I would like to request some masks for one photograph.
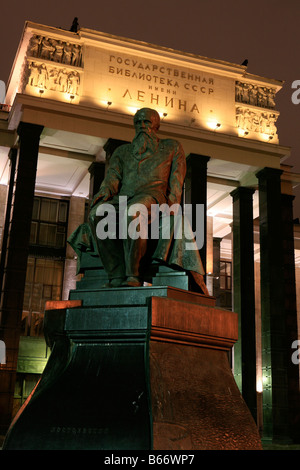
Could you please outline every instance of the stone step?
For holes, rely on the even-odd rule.
[[[104,306],[127,305],[131,304],[136,305],[146,305],[149,297],[157,296],[171,298],[175,300],[181,300],[187,302],[215,307],[215,298],[173,287],[165,286],[148,286],[146,287],[110,288],[97,289],[75,290],[70,291],[70,300],[82,300],[82,306]]]
[[[71,333],[76,331],[87,332],[93,332],[96,334],[106,334],[110,331],[116,331],[120,330],[124,331],[135,330],[145,330],[150,328],[149,319],[149,313],[148,306],[126,305],[115,306],[108,307],[82,307],[74,309],[67,309],[65,321],[65,330]]]

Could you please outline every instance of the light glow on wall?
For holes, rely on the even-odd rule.
[[[262,393],[263,391],[263,382],[261,378],[257,378],[256,386],[256,390],[258,393]]]
[[[273,135],[267,134],[261,134],[261,136],[264,141],[271,142],[273,139]]]
[[[42,88],[37,88],[37,92],[38,96],[43,97],[44,97],[45,93],[46,90]]]
[[[135,114],[140,108],[137,107],[127,106],[127,109],[130,114],[135,115]]]
[[[249,135],[249,131],[243,129],[239,127],[238,128],[238,136],[241,137],[247,137]]]
[[[214,119],[211,119],[206,121],[206,124],[208,128],[215,131],[221,128],[221,124],[218,120]]]

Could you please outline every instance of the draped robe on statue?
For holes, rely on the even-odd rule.
[[[96,233],[100,219],[97,215],[100,205],[109,203],[118,211],[120,196],[126,196],[127,210],[134,204],[141,203],[150,209],[151,204],[166,205],[181,204],[182,189],[186,172],[186,161],[183,149],[180,143],[172,139],[157,140],[156,148],[147,151],[141,155],[135,153],[133,144],[122,145],[116,149],[111,158],[106,176],[100,187],[100,192],[105,189],[111,197],[105,202],[101,199],[91,208],[88,222],[80,225],[70,237],[68,241],[78,256],[78,271],[80,267],[81,252],[89,252],[93,255],[100,256],[108,277],[138,275],[142,277],[140,266],[127,266],[131,263],[126,261],[126,250],[132,251],[131,264],[133,264],[134,252],[141,252],[141,244],[147,244],[148,255],[151,247],[150,259],[165,263],[174,269],[178,268],[190,272],[203,291],[207,294],[207,290],[203,280],[204,271],[197,246],[192,250],[186,250],[186,244],[195,243],[190,225],[183,217],[179,235],[174,236],[176,218],[172,215],[169,216],[170,228],[170,237],[162,238],[161,229],[159,239],[155,240],[129,240],[104,239],[99,239]],[[126,243],[131,244],[129,249]],[[160,218],[160,224],[164,217]]]

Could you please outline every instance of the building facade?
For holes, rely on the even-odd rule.
[[[76,284],[76,255],[66,243],[67,236],[85,220],[89,201],[101,183],[112,152],[121,143],[131,141],[134,135],[133,116],[137,109],[147,106],[156,109],[161,115],[160,137],[173,137],[182,143],[187,159],[187,171],[184,196],[187,203],[205,205],[205,235],[201,256],[206,268],[206,281],[210,294],[216,297],[219,306],[239,313],[239,339],[230,358],[235,379],[264,439],[285,442],[300,442],[299,367],[296,354],[299,335],[297,297],[299,270],[300,229],[293,221],[293,188],[299,184],[300,178],[286,162],[291,150],[280,145],[276,124],[280,112],[276,108],[276,94],[283,86],[282,82],[249,74],[244,66],[184,53],[83,28],[76,33],[43,25],[26,22],[7,87],[6,100],[0,111],[0,223],[2,231],[1,270],[1,338],[6,348],[6,362],[0,365],[0,424],[4,432],[12,417],[33,388],[44,368],[49,352],[43,337],[43,314],[46,300],[68,299],[68,293]]]

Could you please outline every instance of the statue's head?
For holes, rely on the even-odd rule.
[[[150,127],[150,129],[155,131],[156,132],[157,132],[160,126],[160,117],[157,111],[153,109],[149,108],[141,108],[141,109],[137,111],[134,117],[134,125],[137,133],[142,130],[144,125],[145,126]]]

